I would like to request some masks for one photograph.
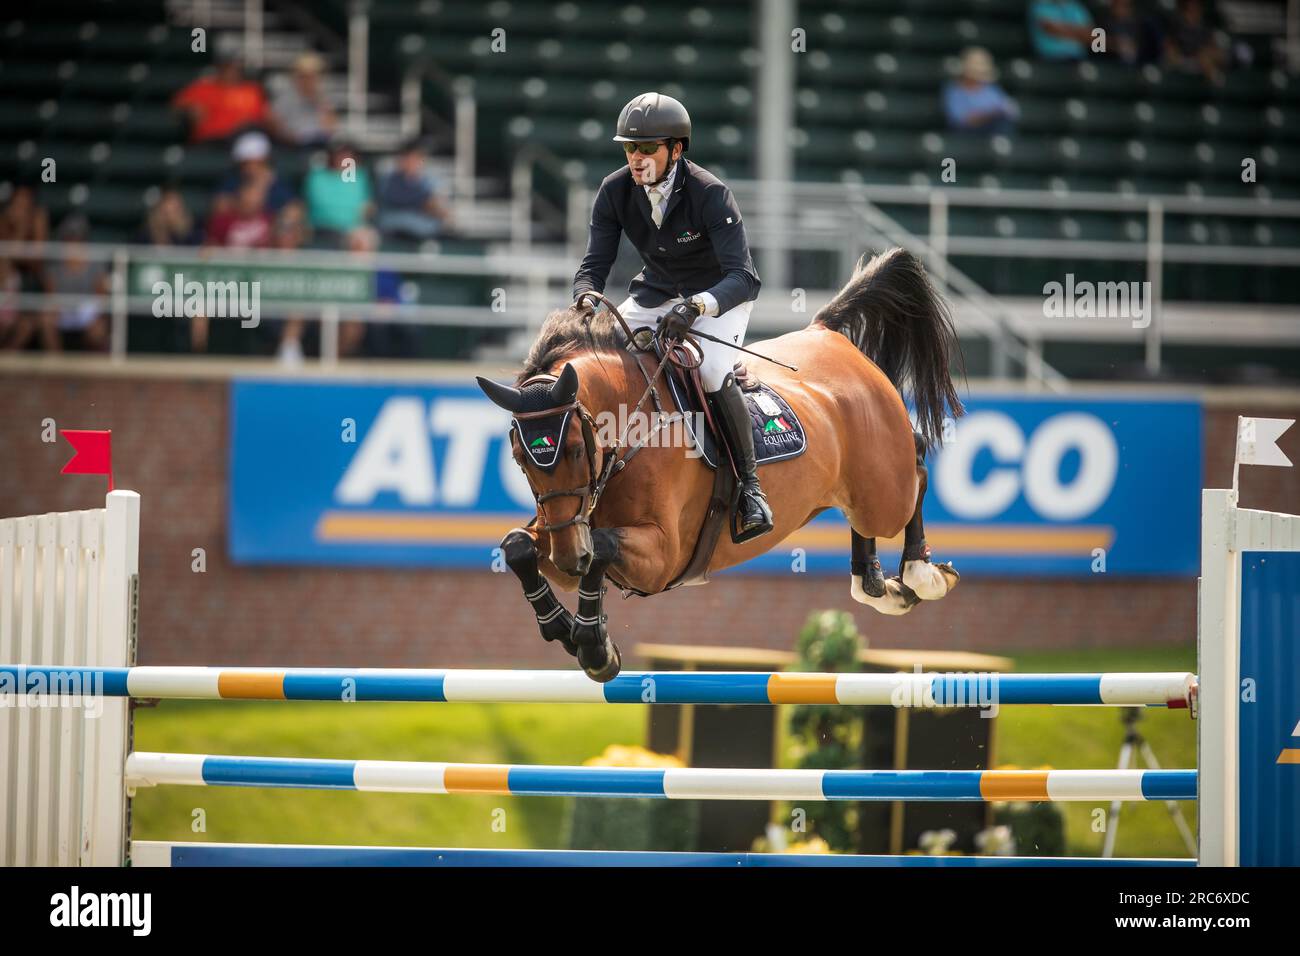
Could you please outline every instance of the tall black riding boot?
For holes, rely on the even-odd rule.
[[[773,530],[773,515],[757,477],[756,460],[750,417],[743,394],[733,374],[728,374],[720,390],[710,394],[717,409],[722,432],[737,467],[740,486],[732,537],[735,543],[742,543]]]

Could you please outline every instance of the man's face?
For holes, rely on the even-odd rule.
[[[654,182],[662,176],[670,160],[667,144],[663,141],[653,142],[623,143],[627,157],[627,162],[636,181],[641,184],[648,185]]]
[[[246,159],[238,163],[240,180],[247,181],[264,178],[269,172],[269,166],[265,159]]]
[[[237,208],[239,213],[245,216],[256,215],[262,211],[266,193],[264,186],[259,183],[248,183],[237,192]]]
[[[301,94],[307,97],[315,97],[320,90],[320,81],[319,74],[313,70],[298,69],[294,75],[294,81]]]
[[[424,152],[412,150],[402,154],[400,161],[400,168],[405,175],[413,178],[419,176],[423,171],[425,160]]]

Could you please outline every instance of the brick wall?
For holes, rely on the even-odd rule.
[[[541,641],[513,576],[507,573],[295,568],[237,568],[227,563],[225,533],[228,385],[224,376],[176,371],[125,374],[17,370],[0,369],[0,515],[17,515],[95,507],[103,502],[99,478],[57,476],[69,453],[67,444],[42,442],[42,421],[52,418],[58,427],[113,428],[118,485],[143,495],[141,663],[415,666],[565,666],[567,657]],[[1195,638],[1195,581],[966,579],[949,598],[899,619],[886,619],[850,600],[847,573],[841,577],[725,575],[706,587],[684,589],[650,599],[610,597],[611,624],[625,651],[641,641],[789,648],[809,610],[831,607],[852,610],[876,647],[927,647],[998,652],[1047,647],[1082,648],[1154,643],[1187,644]],[[1237,413],[1300,418],[1300,393],[1268,399],[1239,392],[1207,394],[1206,484],[1224,487],[1230,480],[1229,452]],[[1300,510],[1300,469],[1253,468],[1242,471],[1242,501],[1251,508]],[[206,550],[206,574],[190,570],[195,548]],[[1300,461],[1300,433],[1283,442],[1293,459]]]

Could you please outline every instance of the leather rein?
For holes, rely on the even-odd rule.
[[[692,357],[682,343],[673,343],[665,348],[663,357],[652,375],[647,372],[637,353],[648,350],[637,343],[638,338],[611,300],[598,292],[586,292],[579,295],[574,304],[582,306],[587,299],[596,299],[605,306],[626,332],[628,351],[633,353],[637,366],[646,382],[646,386],[613,445],[596,445],[596,420],[580,400],[536,411],[515,414],[515,420],[532,419],[576,413],[581,425],[588,475],[586,484],[567,489],[549,491],[539,494],[534,490],[538,513],[530,524],[545,532],[557,531],[576,525],[590,526],[590,519],[606,486],[613,477],[624,469],[646,443],[658,426],[641,441],[628,446],[626,442],[628,430],[648,397],[652,398],[657,415],[662,417],[663,409],[655,384],[669,361],[689,368]],[[546,524],[543,506],[547,501],[568,497],[580,498],[579,507],[574,516],[562,522]],[[531,383],[556,378],[548,374],[535,376],[520,385],[524,387]],[[692,347],[699,353],[699,345],[688,339]],[[601,465],[597,467],[597,452],[601,455]],[[679,347],[687,354],[677,356]],[[638,331],[650,333],[648,326]]]

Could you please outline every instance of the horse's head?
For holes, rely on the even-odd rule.
[[[562,572],[580,577],[589,569],[593,557],[590,520],[602,482],[607,455],[597,442],[595,420],[578,398],[579,378],[574,366],[566,363],[560,375],[536,374],[513,387],[479,377],[476,382],[492,402],[512,414],[511,441],[514,458],[527,477],[538,504],[540,530],[548,532],[551,562]]]

